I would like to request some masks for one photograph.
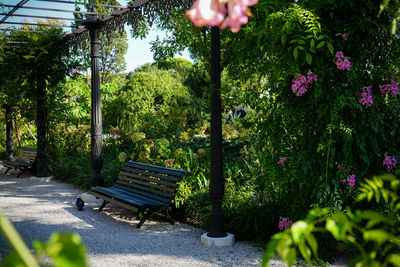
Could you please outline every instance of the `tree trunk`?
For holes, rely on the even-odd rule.
[[[6,150],[8,154],[8,160],[14,160],[14,156],[13,155],[14,151],[13,134],[13,120],[12,116],[11,107],[8,105],[5,106],[6,110]]]
[[[14,119],[14,123],[16,135],[19,147],[20,150],[22,146],[21,143],[20,138],[20,134],[18,126],[17,116],[15,113]]]

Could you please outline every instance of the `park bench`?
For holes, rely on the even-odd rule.
[[[17,159],[13,161],[2,161],[3,166],[7,168],[5,172],[6,175],[10,169],[14,169],[17,170],[17,169],[21,172],[16,176],[18,177],[26,170],[31,168],[35,160],[37,152],[36,148],[26,147],[22,147],[19,152]]]
[[[142,216],[136,228],[140,228],[147,218],[154,212],[164,209],[167,217],[170,223],[174,224],[173,220],[168,213],[168,209],[176,191],[177,183],[186,175],[193,175],[187,171],[129,161],[123,165],[116,182],[112,187],[107,187],[95,186],[90,189],[89,193],[98,198],[103,199],[103,202],[99,209],[100,212],[110,202],[117,205],[132,211]]]

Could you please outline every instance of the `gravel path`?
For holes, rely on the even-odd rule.
[[[12,222],[30,248],[34,239],[45,241],[50,237],[51,233],[57,231],[75,232],[80,235],[88,251],[88,258],[91,266],[259,266],[263,250],[254,246],[250,243],[237,242],[231,247],[206,247],[200,241],[200,237],[205,231],[185,224],[179,223],[172,225],[162,222],[147,221],[140,230],[135,227],[138,222],[134,216],[124,210],[110,204],[100,213],[96,210],[100,204],[94,203],[87,203],[83,212],[78,211],[75,207],[76,196],[84,192],[70,185],[55,181],[45,182],[30,181],[28,176],[23,175],[19,178],[15,178],[15,174],[3,175],[3,170],[0,169],[0,207]],[[9,246],[0,235],[0,258],[10,251]],[[274,261],[272,266],[284,266],[280,261]]]

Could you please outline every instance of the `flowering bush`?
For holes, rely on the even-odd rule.
[[[223,29],[229,26],[232,32],[238,32],[242,26],[248,22],[248,16],[252,15],[248,7],[256,4],[258,0],[232,0],[228,1],[220,0],[197,0],[194,5],[191,9],[186,11],[186,16],[190,18],[194,25],[198,27],[207,26],[217,26]]]

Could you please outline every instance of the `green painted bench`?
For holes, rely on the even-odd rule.
[[[5,172],[6,175],[10,169],[14,169],[17,170],[17,169],[21,172],[16,176],[18,177],[26,170],[31,168],[35,160],[37,152],[36,148],[26,147],[22,147],[20,151],[19,152],[17,159],[13,161],[2,161],[3,166],[7,168]]]
[[[92,187],[88,193],[96,197],[104,200],[99,209],[100,213],[107,203],[112,203],[142,215],[142,217],[136,228],[141,227],[145,221],[153,212],[165,209],[167,217],[170,223],[174,224],[173,220],[168,214],[168,209],[177,187],[177,183],[186,175],[193,175],[187,171],[163,167],[136,162],[128,161],[124,165],[119,174],[117,182],[111,187],[104,187],[96,186]]]

